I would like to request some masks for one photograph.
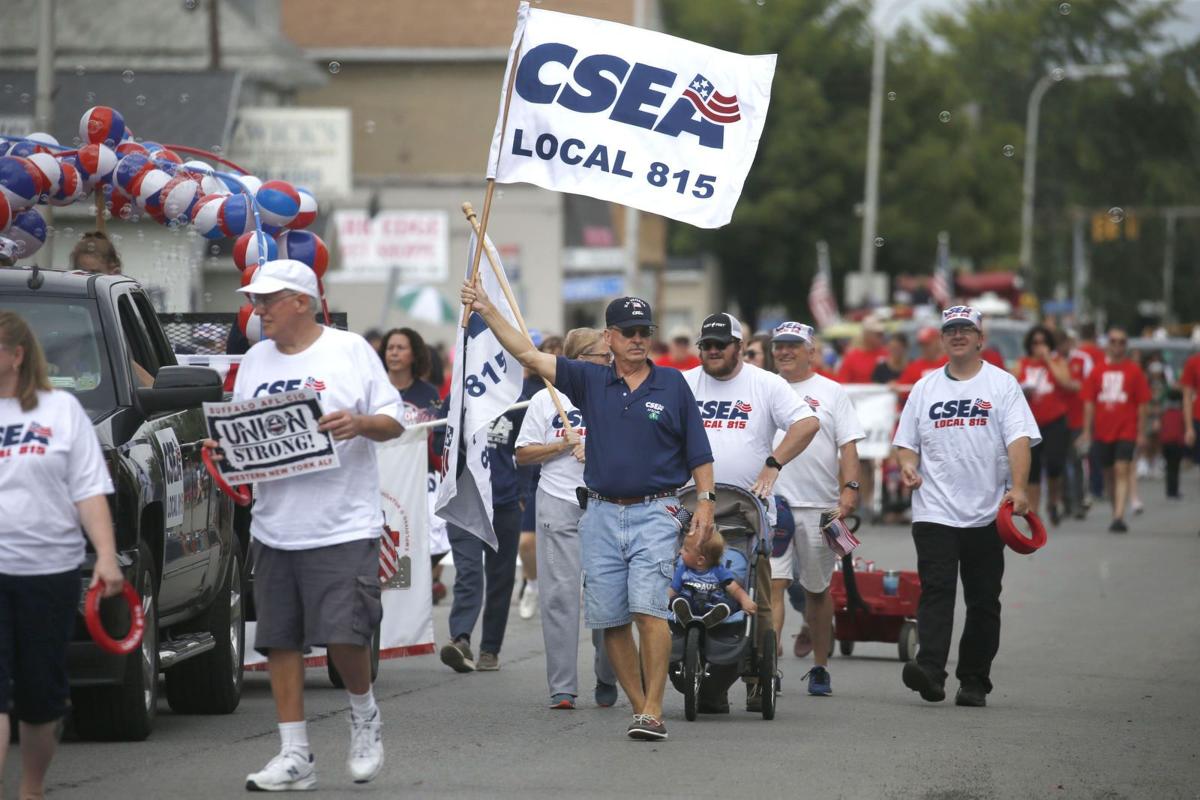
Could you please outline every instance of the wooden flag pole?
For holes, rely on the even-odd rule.
[[[477,243],[472,259],[469,282],[474,285],[478,279],[478,270],[483,249],[484,237],[487,229],[495,187],[495,178],[488,177],[481,220],[477,235]],[[502,113],[500,137],[501,147],[503,146],[513,89],[521,51],[520,42],[515,49],[508,76]],[[470,305],[464,305],[460,327],[466,329],[471,313]]]
[[[514,295],[504,273],[490,249],[485,246],[484,251],[495,276],[509,305],[513,312],[521,332],[529,342],[531,347],[535,347]],[[566,413],[560,397],[551,382],[543,376],[542,379],[549,392],[559,417],[564,427],[564,432],[573,430]],[[463,202],[462,211],[474,230],[481,243],[486,241],[472,206],[470,202]]]
[[[103,192],[101,187],[97,186],[94,197],[96,224],[96,229],[101,233],[105,233],[106,229],[104,213],[105,209]]]

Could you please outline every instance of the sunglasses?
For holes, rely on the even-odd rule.
[[[719,350],[723,350],[730,346],[734,342],[722,342],[715,340],[701,340],[697,346],[701,351],[713,349]]]
[[[656,330],[656,326],[637,326],[621,328],[612,325],[611,329],[617,331],[623,338],[630,339],[637,337],[646,338],[651,338]]]
[[[285,298],[295,296],[295,292],[280,291],[275,293],[263,295],[248,295],[248,299],[252,307],[268,309]]]
[[[1111,344],[1118,345],[1127,345],[1127,339],[1123,338],[1110,338],[1109,341]]]
[[[754,349],[756,350],[746,350],[743,356],[747,359],[757,358],[762,355],[762,351]]]

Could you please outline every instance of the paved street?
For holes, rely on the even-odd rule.
[[[587,695],[576,712],[546,710],[540,627],[513,615],[499,673],[454,675],[432,656],[384,662],[377,689],[384,715],[388,762],[381,779],[363,788],[350,785],[344,767],[348,725],[345,693],[329,688],[323,669],[309,671],[308,713],[321,790],[326,796],[631,797],[1059,798],[1200,797],[1200,627],[1200,481],[1194,469],[1184,475],[1188,502],[1163,504],[1161,482],[1143,482],[1147,513],[1132,520],[1129,536],[1109,535],[1105,510],[1055,531],[1045,552],[1029,558],[1008,553],[1001,651],[993,675],[997,687],[986,710],[927,704],[902,686],[895,645],[860,644],[852,658],[835,657],[831,665],[836,696],[826,699],[802,695],[800,678],[809,664],[784,655],[785,690],[774,722],[736,710],[731,716],[684,721],[681,696],[668,688],[667,715],[671,740],[660,744],[635,743],[623,737],[629,706],[598,710]],[[54,798],[214,798],[240,795],[243,777],[273,756],[278,744],[266,675],[252,674],[239,711],[231,717],[177,717],[163,705],[152,739],[140,744],[65,743],[55,763],[49,784]],[[862,552],[883,567],[915,568],[915,558],[906,527],[864,530]],[[447,606],[436,609],[438,635],[444,637]],[[15,789],[12,768],[5,787]],[[789,634],[799,628],[792,614]]]

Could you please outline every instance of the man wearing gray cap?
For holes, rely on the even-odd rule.
[[[903,683],[929,702],[944,700],[945,667],[950,651],[957,584],[961,573],[967,617],[960,640],[956,675],[960,682],[955,704],[962,706],[984,706],[991,688],[990,667],[999,647],[1001,582],[1004,570],[1004,545],[997,532],[996,519],[1002,503],[1012,502],[1015,515],[1030,510],[1026,494],[1032,447],[1042,438],[1020,385],[1011,374],[981,360],[984,343],[980,311],[966,305],[947,308],[942,314],[942,340],[950,363],[917,381],[901,414],[894,441],[904,484],[912,490],[913,533],[922,592],[918,608],[919,654],[903,667]]]
[[[683,376],[692,390],[713,451],[715,482],[732,485],[753,493],[767,501],[770,520],[774,522],[773,490],[782,468],[805,450],[819,429],[816,415],[788,386],[782,378],[742,360],[742,328],[738,320],[728,313],[711,314],[703,321],[697,341],[703,365],[685,372]],[[761,560],[761,572],[756,577],[759,618],[768,622],[759,629],[766,630],[773,618],[769,562]],[[747,710],[761,710],[761,686],[747,683]],[[729,709],[727,700],[702,697],[701,711],[724,713]]]
[[[351,741],[347,767],[355,784],[369,782],[383,767],[381,717],[372,692],[369,644],[382,615],[378,546],[383,523],[374,443],[396,438],[402,433],[403,403],[369,344],[356,334],[319,325],[313,317],[320,297],[315,271],[297,260],[276,260],[260,265],[251,283],[242,289],[262,321],[264,338],[243,356],[232,395],[236,401],[305,388],[315,389],[323,410],[319,428],[333,434],[339,468],[256,484],[251,530],[257,618],[254,647],[267,655],[273,695],[280,723],[281,750],[263,769],[246,777],[246,789],[260,791],[304,790],[315,787],[315,760],[309,748],[303,702],[305,649],[324,645],[344,681],[351,705]],[[205,446],[219,448],[219,443],[208,439]]]

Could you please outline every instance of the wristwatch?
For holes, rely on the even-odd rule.
[[[769,455],[765,461],[765,466],[778,470],[782,470],[782,465],[773,455]]]
[[[716,499],[716,493],[713,491],[708,491],[704,492],[697,492],[697,501],[704,501],[706,500],[715,503]]]
[[[855,491],[860,491],[860,483],[857,481],[849,481],[844,484],[844,488],[848,488]]]

